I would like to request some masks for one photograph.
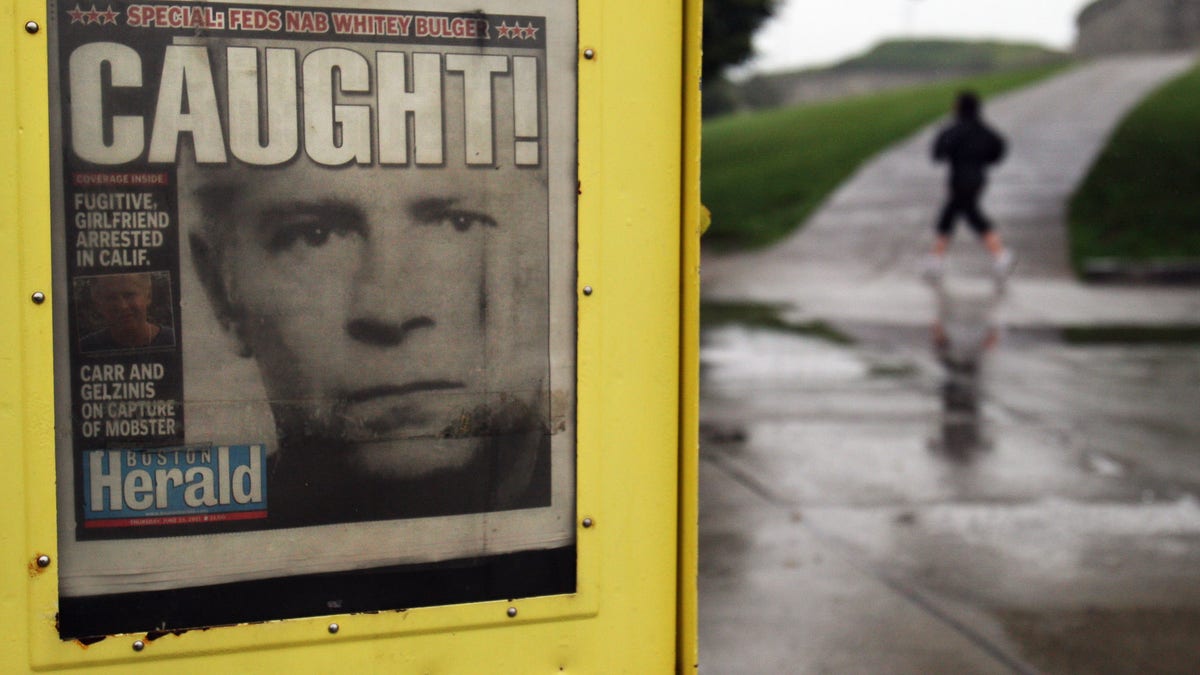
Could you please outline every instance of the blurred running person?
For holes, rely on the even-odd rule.
[[[955,106],[956,120],[939,133],[933,147],[934,162],[946,162],[950,165],[949,180],[949,193],[936,225],[936,237],[933,251],[925,271],[927,278],[937,280],[941,278],[944,260],[958,217],[963,217],[985,244],[993,258],[996,275],[1002,277],[1010,272],[1015,262],[1012,252],[1004,246],[989,220],[981,211],[979,202],[986,185],[986,171],[989,166],[1000,162],[1005,157],[1006,143],[1000,135],[982,121],[980,100],[974,92],[964,91],[958,95]]]

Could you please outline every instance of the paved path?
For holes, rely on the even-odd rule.
[[[1190,322],[1200,315],[1200,290],[1086,287],[1072,279],[1067,264],[1064,205],[1118,121],[1145,94],[1192,63],[1191,55],[1131,57],[1099,61],[985,105],[984,115],[1009,138],[1010,156],[994,174],[983,205],[1020,258],[1008,298],[1000,310],[1002,320],[1009,325],[1050,325],[1123,322],[1146,323]],[[788,304],[803,316],[894,323],[927,323],[931,317],[930,293],[918,278],[919,263],[932,239],[931,227],[944,194],[944,168],[931,164],[929,150],[935,130],[931,126],[864,166],[794,235],[767,251],[744,255],[706,256],[701,270],[706,298],[767,301]],[[969,229],[961,227],[951,254],[950,281],[981,275],[987,262]]]
[[[709,298],[768,301],[791,306],[794,317],[827,319],[858,339],[844,346],[784,331],[728,326],[705,330],[702,349],[700,640],[702,673],[1169,673],[1200,672],[1200,461],[1200,345],[1077,346],[1061,342],[1053,325],[1195,321],[1200,314],[1200,292],[1192,289],[1085,287],[1069,276],[1064,252],[1063,203],[1123,110],[1189,62],[1182,58],[1136,58],[1096,63],[996,102],[985,111],[1010,137],[1014,153],[994,179],[987,206],[1024,257],[1007,297],[986,304],[964,298],[988,296],[982,247],[964,237],[955,250],[947,295],[938,302],[915,274],[942,191],[942,176],[927,160],[928,130],[867,165],[797,234],[769,252],[704,260],[705,293]],[[930,324],[943,323],[945,343],[931,349]]]

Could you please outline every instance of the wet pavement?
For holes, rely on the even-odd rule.
[[[1200,323],[1200,287],[1084,287],[1068,275],[1061,206],[1111,125],[1139,94],[1188,64],[1185,58],[1139,58],[1097,63],[989,106],[987,116],[1017,132],[1010,165],[998,173],[986,206],[1022,254],[1022,265],[1005,288],[990,280],[979,246],[960,235],[946,284],[939,289],[921,283],[916,273],[942,180],[925,157],[928,131],[864,168],[798,235],[765,253],[704,259],[705,298],[757,318],[709,323],[702,333],[700,647],[703,673],[1200,673],[1200,377],[1200,339],[1183,325]],[[1079,106],[1095,119],[1076,128],[1065,126],[1063,106]],[[1058,154],[1024,148],[1058,142]],[[1111,325],[1152,327],[1146,330],[1105,331]]]

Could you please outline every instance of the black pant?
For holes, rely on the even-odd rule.
[[[974,183],[963,185],[952,185],[949,196],[943,208],[937,224],[937,234],[948,237],[953,231],[957,217],[962,214],[976,233],[981,236],[986,235],[992,228],[990,221],[984,216],[979,207],[979,201],[984,187],[982,183]]]

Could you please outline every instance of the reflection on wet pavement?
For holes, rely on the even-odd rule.
[[[931,331],[934,351],[944,371],[941,393],[942,408],[940,436],[931,440],[929,447],[956,461],[967,462],[976,453],[990,448],[990,443],[983,435],[983,424],[980,411],[981,379],[985,356],[996,345],[999,329],[994,311],[1001,298],[1001,287],[982,296],[953,294],[942,283],[935,286],[937,301],[937,315]]]
[[[708,328],[703,335],[701,575],[701,651],[705,672],[1089,672],[1196,672],[1200,664],[1200,642],[1192,638],[1200,620],[1200,504],[1200,345],[1193,341],[1070,344],[1060,331],[1006,331],[995,322],[988,296],[947,293],[939,299],[938,320],[926,330],[846,323],[834,327],[854,340],[843,344],[801,333],[729,323]],[[705,644],[726,644],[740,630],[747,650],[711,652]]]

